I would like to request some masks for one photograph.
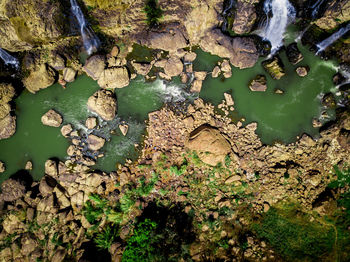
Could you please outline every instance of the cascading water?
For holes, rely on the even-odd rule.
[[[343,27],[329,37],[317,44],[317,50],[316,55],[317,55],[323,51],[329,46],[332,44],[341,37],[345,34],[350,30],[350,23],[346,25],[348,26]]]
[[[288,0],[266,0],[264,4],[264,10],[268,18],[263,28],[259,34],[261,37],[271,42],[271,56],[283,45],[284,32],[285,33],[288,24],[295,19],[296,13],[295,8],[290,4]],[[270,13],[272,16],[270,17]]]
[[[311,16],[313,19],[317,18],[319,11],[322,5],[325,1],[326,0],[317,0],[315,3],[310,6],[311,11],[312,9]]]
[[[11,65],[17,68],[19,65],[19,61],[14,57],[9,54],[4,50],[0,48],[0,56],[3,61],[4,61],[6,65]]]
[[[93,52],[97,50],[100,44],[99,40],[92,30],[88,27],[86,21],[82,12],[76,1],[77,0],[70,0],[71,6],[72,11],[78,22],[80,26],[80,31],[82,36],[84,47],[86,51],[89,55]]]

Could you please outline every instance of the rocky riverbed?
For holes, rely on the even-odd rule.
[[[162,0],[110,1],[83,0],[78,3],[93,35],[81,29],[72,13],[69,1],[5,0],[0,6],[0,47],[18,59],[19,67],[0,61],[0,140],[9,141],[16,133],[20,111],[15,99],[28,92],[38,95],[54,86],[68,92],[84,73],[96,82],[95,90],[71,109],[78,111],[84,108],[81,119],[75,121],[52,104],[38,118],[44,127],[68,144],[64,157],[53,156],[42,163],[44,170],[33,180],[32,174],[36,164],[29,157],[16,173],[7,174],[1,185],[0,202],[0,261],[294,261],[348,261],[350,252],[349,194],[350,126],[348,82],[350,78],[349,34],[345,33],[320,52],[317,44],[347,27],[350,20],[350,6],[348,1],[292,1],[294,21],[287,21],[297,27],[300,37],[269,56],[271,45],[268,38],[262,38],[261,25],[270,21],[268,16],[276,17],[280,7],[265,13],[269,5],[275,7],[276,1],[248,1],[196,0],[191,2]],[[320,116],[308,120],[318,132],[317,136],[301,133],[290,143],[263,143],[256,131],[260,123],[245,123],[245,119],[236,115],[236,96],[215,86],[223,99],[217,107],[200,98],[208,80],[217,79],[224,83],[251,69],[254,73],[244,87],[250,92],[263,95],[270,91],[269,81],[281,81],[292,73],[304,80],[312,74],[313,66],[302,62],[308,59],[299,48],[301,44],[325,59],[333,59],[328,64],[336,74],[329,76],[335,87],[325,94],[319,91],[316,98],[320,109]],[[112,159],[119,149],[106,150],[114,136],[125,139],[138,156],[131,161],[127,156],[109,172],[93,166],[107,155]],[[141,78],[152,87],[149,96],[160,96],[143,110],[144,102],[134,97],[135,104],[128,105],[123,92]],[[100,38],[101,42],[95,53],[87,56],[82,42],[87,36]],[[146,126],[145,135],[130,138],[136,125]],[[278,85],[271,94],[283,97],[288,89]],[[6,172],[8,164],[0,158],[0,174]],[[264,69],[263,74],[253,71],[259,63]],[[201,56],[202,50],[212,55]],[[58,96],[46,101],[59,101]],[[206,69],[197,69],[199,63]]]

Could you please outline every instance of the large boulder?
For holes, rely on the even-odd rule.
[[[90,77],[95,80],[98,80],[105,68],[105,60],[104,56],[100,55],[94,55],[87,60],[83,68],[83,71]]]
[[[235,12],[234,13],[234,18],[232,26],[232,31],[233,31],[238,34],[246,34],[250,32],[255,22],[257,17],[254,4],[243,0],[244,1],[240,0],[237,3]]]
[[[297,43],[293,43],[289,45],[288,44],[286,52],[289,62],[293,64],[294,65],[298,63],[303,60],[303,56],[299,49],[297,45]]]
[[[104,70],[100,76],[99,80],[98,78],[98,83],[100,87],[104,88],[113,89],[118,88],[122,88],[129,85],[130,80],[128,70],[124,67],[118,67],[114,68],[109,68]]]
[[[87,141],[88,147],[91,150],[97,151],[103,147],[105,143],[105,139],[92,134],[91,133],[88,137]]]
[[[60,1],[23,0],[3,0],[0,6],[0,47],[14,52],[27,50],[39,44],[49,43],[58,39],[65,35],[68,29],[64,12]]]
[[[55,74],[54,70],[44,64],[40,64],[42,65],[35,66],[28,76],[27,77],[23,79],[23,83],[27,90],[31,92],[31,93],[35,93],[41,89],[44,89],[52,85],[55,81]]]
[[[175,27],[176,28],[169,28],[168,30],[161,32],[155,32],[153,31],[149,32],[147,37],[142,43],[147,45],[148,46],[153,49],[161,49],[167,51],[175,51],[179,49],[187,47],[188,44],[184,36],[180,30]]]
[[[215,166],[220,163],[223,163],[227,154],[231,153],[231,149],[230,145],[217,129],[206,125],[203,125],[192,132],[188,141],[186,144],[187,148],[196,152],[201,160],[205,163],[209,165]]]
[[[59,127],[62,123],[63,120],[61,115],[52,109],[49,110],[49,111],[44,114],[41,118],[41,121],[44,125],[54,127]]]
[[[87,103],[89,110],[96,113],[102,118],[107,121],[114,119],[117,109],[117,102],[113,92],[112,92],[108,90],[101,89],[93,94],[88,100],[88,103]]]

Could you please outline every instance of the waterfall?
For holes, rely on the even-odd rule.
[[[266,40],[270,41],[271,45],[271,54],[274,54],[283,44],[283,39],[286,28],[289,23],[295,18],[296,14],[294,7],[290,4],[288,0],[266,0],[264,4],[264,10],[268,18],[262,30],[259,35]],[[272,17],[269,17],[270,12],[272,15]]]
[[[77,0],[70,0],[71,6],[72,11],[78,22],[80,26],[80,31],[82,36],[84,47],[86,51],[89,55],[93,52],[97,50],[100,44],[99,40],[92,30],[88,27],[86,21],[82,12],[76,1]]]
[[[317,44],[317,49],[316,55],[323,51],[329,46],[345,34],[350,30],[350,23],[346,26],[340,29],[329,37]]]
[[[17,68],[18,68],[19,64],[19,62],[16,58],[12,56],[4,50],[0,48],[0,55],[1,59],[5,62],[6,65],[11,65]]]

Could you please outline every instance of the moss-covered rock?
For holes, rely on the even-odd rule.
[[[276,56],[271,59],[267,60],[265,60],[262,64],[265,70],[269,73],[272,78],[278,80],[285,75],[284,66],[281,60],[278,56]]]

